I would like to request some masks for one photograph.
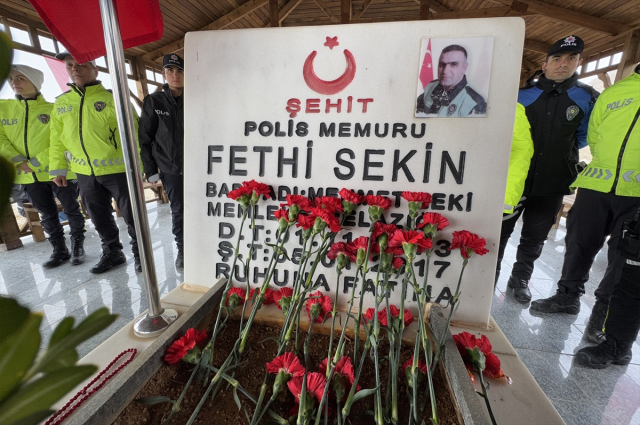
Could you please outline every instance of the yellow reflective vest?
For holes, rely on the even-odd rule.
[[[505,199],[504,213],[512,213],[514,209],[518,204],[524,191],[524,187],[534,150],[530,124],[525,112],[525,108],[522,104],[518,103],[517,108],[511,150]]]
[[[593,157],[591,162],[578,177],[573,186],[607,193],[613,191],[618,196],[640,197],[640,65],[634,73],[603,91],[595,105],[590,120],[587,141]]]
[[[62,94],[57,98],[52,111],[51,130],[50,166],[49,173],[53,176],[65,176],[69,170],[79,174],[99,176],[125,172],[124,159],[117,121],[113,95],[99,83],[85,87],[84,94],[75,84],[69,84],[71,90]],[[132,109],[134,120],[136,139],[138,126],[138,114]]]
[[[53,104],[45,100],[39,93],[36,98],[27,100],[20,96],[10,100],[0,100],[0,153],[16,164],[26,161],[32,172],[27,172],[17,169],[14,183],[23,184],[29,184],[38,181],[46,182],[50,180],[49,169],[50,127],[50,117]],[[69,179],[74,179],[76,175],[69,175]]]

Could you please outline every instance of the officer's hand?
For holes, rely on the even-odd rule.
[[[59,187],[66,187],[67,185],[67,181],[66,176],[56,176],[52,181]]]
[[[27,161],[24,161],[17,165],[17,169],[22,171],[24,172],[31,173],[34,171],[27,165]]]

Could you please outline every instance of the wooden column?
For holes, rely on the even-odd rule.
[[[11,205],[8,205],[6,210],[4,212],[3,216],[0,216],[0,249],[11,250],[22,247],[24,246],[20,238],[20,231]]]
[[[135,67],[137,77],[136,84],[139,99],[142,100],[148,95],[148,82],[146,74],[146,70],[143,62],[139,57],[135,57],[137,58],[131,60],[131,65]]]
[[[624,45],[623,55],[616,74],[615,83],[630,75],[634,70],[635,66],[640,59],[639,55],[640,39],[640,28],[632,31],[627,34]]]
[[[352,15],[352,7],[351,0],[341,0],[341,22],[342,24],[346,24],[350,23]]]
[[[271,28],[272,27],[280,27],[278,1],[276,0],[269,0],[270,23]]]
[[[420,0],[420,20],[427,20],[429,19],[429,15],[430,7],[431,0]]]

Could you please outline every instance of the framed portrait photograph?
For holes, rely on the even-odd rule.
[[[478,118],[485,117],[487,112],[489,85],[491,72],[493,49],[493,36],[479,36],[477,37],[438,38],[422,39],[420,56],[421,60],[418,71],[415,117],[464,118]]]

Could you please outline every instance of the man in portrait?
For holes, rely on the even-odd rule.
[[[463,117],[486,114],[486,103],[483,97],[469,86],[465,74],[468,66],[466,49],[459,45],[454,44],[446,47],[441,52],[438,63],[438,79],[431,82],[425,87],[424,93],[417,97],[417,113],[423,113],[431,116],[446,117]]]

